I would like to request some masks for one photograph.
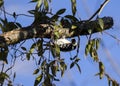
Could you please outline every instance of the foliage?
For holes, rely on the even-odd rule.
[[[22,42],[19,44],[15,44],[11,46],[1,47],[0,48],[0,61],[4,62],[3,63],[2,69],[0,72],[0,85],[3,86],[7,83],[8,86],[12,86],[15,84],[13,83],[16,75],[14,72],[13,76],[13,80],[11,80],[11,76],[6,73],[14,67],[16,58],[18,58],[18,57],[22,59],[28,60],[32,59],[36,61],[37,68],[34,70],[33,75],[36,75],[36,80],[35,78],[34,86],[39,86],[37,85],[46,86],[54,86],[56,85],[52,82],[55,81],[59,81],[59,78],[56,78],[59,76],[59,72],[62,78],[66,70],[70,67],[70,69],[76,66],[77,67],[79,72],[81,73],[82,70],[81,69],[79,64],[80,58],[78,57],[79,49],[80,48],[79,45],[76,50],[76,55],[70,58],[71,62],[70,65],[67,65],[64,58],[61,57],[61,52],[58,46],[59,45],[51,45],[51,41],[52,41],[56,40],[60,38],[60,34],[58,31],[59,27],[65,28],[69,28],[72,32],[72,30],[80,27],[81,23],[80,18],[79,20],[76,16],[77,8],[76,9],[77,5],[76,0],[71,0],[71,8],[72,14],[66,15],[63,14],[68,10],[64,8],[59,10],[55,13],[52,13],[50,6],[50,2],[51,4],[52,0],[33,0],[29,2],[31,3],[35,3],[36,4],[35,8],[28,11],[28,12],[34,19],[33,23],[31,25],[35,26],[41,24],[48,24],[51,28],[52,26],[53,30],[51,33],[51,37],[49,40],[44,38],[34,38],[30,40],[28,40],[33,42],[29,48],[26,45],[24,48],[24,44],[26,40]],[[101,79],[105,76],[107,77],[109,86],[118,86],[119,84],[114,80],[105,72],[105,68],[103,63],[99,59],[98,53],[97,51],[99,48],[99,44],[100,46],[101,39],[96,37],[97,38],[91,39],[92,31],[87,31],[91,34],[87,44],[86,45],[85,50],[85,54],[86,56],[90,55],[90,58],[91,56],[93,60],[99,64],[99,72],[95,75],[98,75],[100,78]],[[18,22],[16,20],[20,15],[15,13],[15,12],[12,14],[7,13],[4,8],[4,1],[2,0],[0,2],[1,13],[2,11],[4,15],[4,18],[0,18],[0,27],[3,33],[10,31],[17,28],[21,28],[23,26]],[[11,67],[5,70],[4,67],[8,62],[7,60],[9,55],[11,55],[13,61]],[[104,23],[102,19],[100,19],[98,20],[100,28],[98,28],[98,29],[101,33],[103,28],[104,30]],[[14,21],[9,21],[8,22],[7,15],[12,16],[14,19]],[[45,56],[47,51],[48,54],[49,52],[49,56],[47,57]],[[79,44],[80,44],[80,40],[78,35],[78,44]],[[86,22],[82,22],[82,23],[86,23],[90,21],[84,21]],[[32,17],[28,15],[26,15],[24,16],[30,17]],[[13,51],[12,54],[11,53],[11,51]]]

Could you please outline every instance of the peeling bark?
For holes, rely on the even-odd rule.
[[[1,34],[0,35],[0,47],[4,47],[2,46],[7,45],[16,44],[24,40],[34,38],[50,38],[52,34],[53,30],[53,28],[52,26],[51,28],[49,24],[40,24],[40,25],[33,27],[35,26],[31,26],[20,28],[18,28],[8,32]],[[88,35],[90,34],[88,30],[91,30],[92,32],[91,34],[98,32],[102,32],[101,31],[100,29],[99,31],[100,25],[98,21],[98,18],[97,20],[91,21],[87,22],[89,21],[80,21],[82,22],[78,28],[74,29],[70,30],[72,29],[66,28],[58,28],[58,32],[62,35],[59,36],[62,36],[63,34],[67,37],[72,37],[77,36]],[[102,31],[109,29],[113,26],[113,21],[112,17],[104,17],[100,19],[104,20],[103,21],[104,27]]]

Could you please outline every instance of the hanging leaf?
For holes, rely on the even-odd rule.
[[[38,86],[38,85],[41,81],[43,77],[43,74],[41,74],[35,79],[34,86]]]
[[[42,1],[44,0],[38,0],[37,3],[37,8],[40,8],[41,4],[42,6]]]
[[[76,14],[76,0],[71,0],[71,4],[73,5],[71,5],[73,16]]]
[[[98,50],[100,43],[100,39],[96,39],[96,44],[95,42],[96,46],[97,51]]]
[[[102,19],[100,17],[98,20],[101,30],[105,29],[104,28],[104,23]]]
[[[99,60],[98,55],[96,49],[92,47],[90,50],[90,55],[93,59],[94,61],[98,62]]]
[[[40,69],[36,69],[33,73],[34,74],[38,74],[39,70]]]
[[[58,70],[58,65],[53,65],[52,67],[51,65],[51,70],[53,75],[56,76],[56,74]]]
[[[61,76],[63,76],[66,69],[67,69],[67,65],[63,62],[60,62],[60,64]]]
[[[39,10],[39,9],[41,6],[43,2],[43,0],[33,0],[31,1],[32,3],[36,2],[37,3],[35,9],[35,10]]]
[[[104,75],[104,66],[102,62],[100,60],[99,64],[99,68],[100,74],[99,72],[100,76],[99,74],[100,78],[101,79],[102,79]]]
[[[70,66],[70,69],[74,67],[75,63],[76,62],[72,62]]]
[[[46,64],[46,60],[44,60],[43,62],[42,60],[41,67],[42,71],[46,71],[44,69]]]
[[[4,1],[2,0],[0,0],[0,8],[4,3]]]
[[[0,83],[3,83],[5,79],[8,79],[9,77],[10,76],[5,73],[1,72],[0,75]]]
[[[87,44],[85,48],[85,55],[87,56],[89,53],[91,48],[91,44]]]
[[[80,73],[81,73],[81,69],[78,63],[76,63],[76,65]]]
[[[45,10],[48,11],[49,9],[49,7],[48,0],[44,0],[44,2]]]
[[[7,65],[8,63],[7,58],[8,54],[9,50],[8,52],[8,47],[4,47],[6,48],[0,48],[0,60],[6,63]]]
[[[26,55],[27,60],[30,60],[30,55],[32,54],[28,53]]]

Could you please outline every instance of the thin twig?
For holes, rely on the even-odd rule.
[[[92,19],[98,14],[98,16],[99,16],[101,12],[106,5],[110,0],[106,0],[102,3],[104,4],[101,4],[100,8],[90,17],[88,21],[90,21]]]
[[[110,36],[114,39],[118,41],[119,43],[120,41],[120,39],[119,39],[111,34],[107,32],[104,31],[104,33],[105,33]]]
[[[3,13],[11,16],[12,16],[14,15],[10,13],[5,11],[5,9],[1,9],[1,11],[5,12]],[[31,17],[35,17],[30,15],[24,14],[18,14],[15,16],[24,16]]]

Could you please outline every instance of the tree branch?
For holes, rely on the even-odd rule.
[[[0,35],[0,47],[2,47],[6,45],[8,45],[15,44],[27,39],[34,38],[50,38],[52,34],[54,28],[52,27],[48,24],[40,24],[40,25],[33,27],[35,26],[31,26],[20,28],[18,28],[8,32],[4,33]],[[61,37],[63,34],[67,37],[74,37],[80,35],[80,36],[84,35],[88,35],[90,34],[89,31],[90,29],[92,32],[92,34],[97,32],[101,32],[101,30],[98,28],[100,28],[100,24],[99,23],[101,22],[98,22],[98,18],[97,20],[86,22],[88,21],[81,21],[79,22],[83,22],[78,25],[80,26],[75,29],[65,28],[60,27],[59,26],[58,31]],[[112,17],[105,17],[101,18],[103,21],[104,27],[102,31],[106,30],[111,28],[113,25],[113,21]]]

